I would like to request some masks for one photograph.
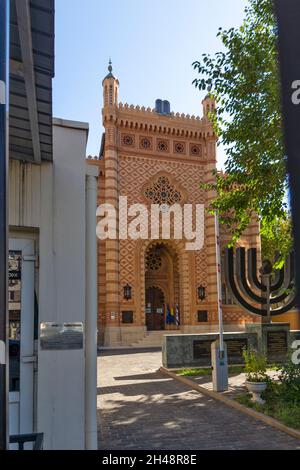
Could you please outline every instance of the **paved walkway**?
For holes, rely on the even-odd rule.
[[[98,359],[98,403],[99,449],[112,450],[153,450],[157,449],[168,450],[243,449],[300,449],[300,441],[274,429],[216,401],[191,390],[185,385],[166,377],[157,371],[161,364],[161,351],[103,351]]]

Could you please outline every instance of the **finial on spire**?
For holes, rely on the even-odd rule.
[[[113,71],[112,62],[111,58],[109,58],[108,67],[108,72],[109,72],[104,79],[104,80],[108,79],[112,79],[116,80],[112,72]]]

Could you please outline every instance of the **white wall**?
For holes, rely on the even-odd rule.
[[[40,245],[39,314],[39,322],[85,322],[85,155],[88,125],[55,119],[53,133],[53,164],[43,162],[41,172],[41,200]],[[85,444],[84,399],[84,382],[85,378],[84,361],[84,350],[74,351],[39,351],[38,360],[38,431],[45,433],[45,449],[83,449]]]

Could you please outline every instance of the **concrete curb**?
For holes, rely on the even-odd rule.
[[[271,426],[295,438],[300,440],[300,432],[287,426],[286,426],[275,419],[258,412],[220,394],[195,383],[195,382],[185,377],[179,376],[165,368],[166,367],[162,367],[158,370],[165,375],[187,385],[192,389],[200,393],[216,400],[220,401],[226,405],[252,417],[265,423],[266,424]]]

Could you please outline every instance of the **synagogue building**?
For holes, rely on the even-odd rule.
[[[202,333],[218,331],[218,311],[215,225],[214,216],[204,209],[203,243],[200,249],[188,250],[186,235],[179,239],[172,230],[171,235],[167,240],[160,231],[155,238],[122,239],[118,230],[116,239],[98,240],[98,322],[99,344],[107,346],[147,346],[160,345],[163,333]],[[201,188],[201,183],[213,183],[216,166],[216,150],[217,138],[209,117],[217,104],[207,96],[202,103],[201,117],[181,114],[171,111],[169,101],[157,100],[154,109],[124,104],[119,101],[119,82],[113,74],[110,63],[109,73],[103,81],[103,125],[105,130],[99,158],[89,160],[89,164],[99,166],[98,204],[110,204],[119,210],[120,198],[127,196],[127,205],[141,204],[150,210],[153,204],[160,205],[163,214],[172,206],[202,205],[207,209],[215,192]],[[222,294],[225,331],[242,331],[246,323],[261,322],[260,318],[245,311],[235,303],[223,279]],[[260,248],[259,223],[254,219],[239,241],[239,245],[248,248]],[[223,249],[230,239],[229,235],[221,225],[221,244]]]

